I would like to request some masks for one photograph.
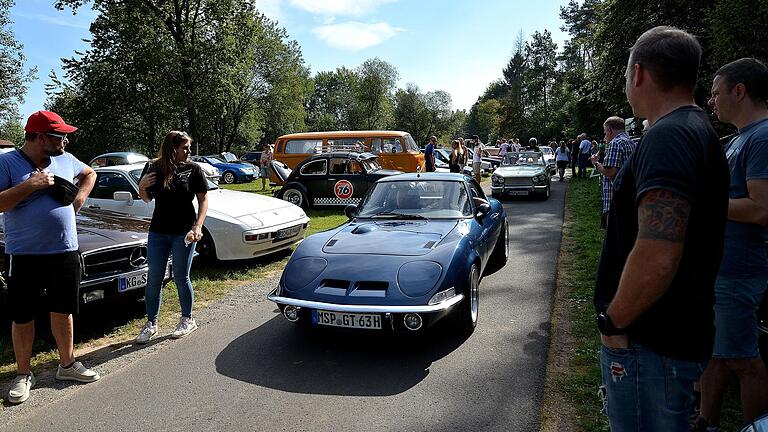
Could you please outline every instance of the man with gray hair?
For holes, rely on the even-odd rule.
[[[599,163],[599,154],[593,155],[591,159],[593,166],[602,174],[603,178],[601,221],[601,228],[606,229],[608,214],[613,193],[613,181],[619,170],[629,158],[635,150],[636,146],[626,133],[624,119],[614,116],[609,118],[603,123],[604,133],[604,141],[608,144],[603,162]]]
[[[728,204],[728,165],[716,133],[706,113],[694,104],[694,95],[702,47],[693,36],[676,28],[660,26],[643,33],[631,48],[626,73],[626,96],[635,116],[648,119],[651,127],[628,160],[615,176],[606,233],[597,273],[594,300],[597,327],[601,334],[600,364],[602,379],[602,391],[611,431],[689,431],[694,386],[711,356],[714,336],[714,285],[722,255]]]
[[[739,131],[738,136],[728,144],[725,150],[730,168],[730,180],[728,218],[725,235],[725,250],[715,285],[715,341],[711,359],[701,379],[701,416],[697,421],[697,430],[715,431],[719,425],[721,402],[733,372],[739,380],[744,423],[749,423],[768,410],[768,373],[759,353],[757,311],[765,293],[768,282],[768,261],[766,257],[764,241],[768,232],[768,119],[768,68],[761,62],[752,58],[743,58],[723,66],[715,74],[709,103],[721,122],[733,124]]]

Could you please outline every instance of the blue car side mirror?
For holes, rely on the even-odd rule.
[[[476,216],[478,219],[482,219],[490,212],[491,208],[490,204],[486,203],[485,203],[478,205]]]

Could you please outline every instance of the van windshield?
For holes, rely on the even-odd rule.
[[[420,152],[419,148],[410,134],[405,134],[404,136],[404,140],[407,152]]]

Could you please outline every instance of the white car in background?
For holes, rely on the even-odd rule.
[[[283,200],[253,193],[220,189],[217,185],[208,181],[208,198],[209,206],[203,229],[204,238],[198,243],[198,251],[202,258],[214,258],[220,260],[233,260],[254,258],[290,248],[303,240],[310,220],[301,208]],[[97,175],[96,183],[84,206],[89,209],[111,211],[139,218],[151,218],[154,208],[154,201],[147,203],[140,199],[138,193],[138,183],[144,164],[135,164],[95,168]]]
[[[99,155],[92,159],[89,164],[92,168],[107,167],[118,165],[122,165],[143,164],[150,160],[147,156],[140,153],[128,152],[112,152]],[[203,161],[195,161],[201,168],[206,178],[217,183],[221,175],[217,168]]]

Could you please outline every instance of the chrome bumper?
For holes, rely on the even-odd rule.
[[[508,191],[527,191],[529,192],[542,191],[546,190],[547,186],[546,184],[542,185],[520,186],[509,186],[503,185],[495,186],[491,186],[491,191],[502,193]]]
[[[449,309],[463,300],[465,295],[459,294],[435,305],[401,306],[375,305],[346,305],[331,303],[319,302],[295,299],[279,296],[278,297],[276,288],[267,297],[267,299],[281,305],[290,305],[303,308],[323,310],[337,312],[362,313],[395,313],[399,314],[410,313],[432,313],[441,312]]]

